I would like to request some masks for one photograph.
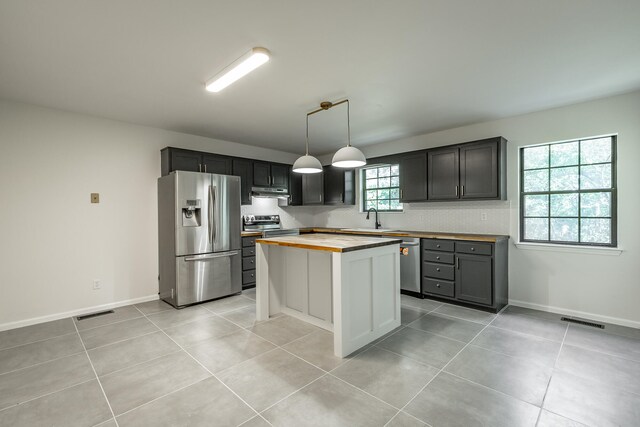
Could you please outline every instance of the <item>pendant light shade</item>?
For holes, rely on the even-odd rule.
[[[366,165],[366,159],[363,153],[358,149],[349,145],[338,150],[334,155],[332,161],[332,165],[336,167],[343,168],[354,168]]]
[[[296,160],[293,166],[293,172],[307,174],[319,173],[323,171],[322,166],[319,160],[311,155],[305,154]]]

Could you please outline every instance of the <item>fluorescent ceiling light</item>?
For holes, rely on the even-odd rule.
[[[206,83],[206,90],[212,92],[218,92],[230,85],[237,80],[241,78],[268,61],[270,52],[267,49],[259,47],[255,47],[238,59],[224,69]]]

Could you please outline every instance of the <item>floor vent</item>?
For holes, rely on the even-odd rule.
[[[79,321],[87,319],[104,315],[114,313],[114,310],[108,310],[106,311],[98,312],[85,315],[81,316],[78,316],[77,319]]]
[[[581,320],[571,318],[567,317],[562,317],[561,320],[564,321],[570,322],[592,327],[597,328],[604,329],[605,327],[604,325],[592,322]]]

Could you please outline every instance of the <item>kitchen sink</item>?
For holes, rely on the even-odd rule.
[[[391,232],[396,231],[398,230],[390,229],[385,229],[381,228],[377,229],[371,228],[351,228],[349,229],[342,229],[342,231],[361,232],[368,232],[372,233],[379,232]]]

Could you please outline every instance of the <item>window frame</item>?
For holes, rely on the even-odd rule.
[[[391,162],[389,163],[381,163],[369,165],[360,168],[359,175],[359,179],[361,187],[360,192],[361,201],[360,206],[361,213],[366,213],[367,200],[366,195],[367,188],[366,185],[367,178],[366,177],[366,170],[376,168],[398,166],[398,180],[400,176],[400,164],[398,163]],[[378,212],[385,213],[404,213],[404,206],[399,195],[397,199],[402,208],[398,209],[378,210]],[[377,187],[374,189],[398,189],[398,193],[400,190],[400,184],[396,187],[382,187],[384,188]],[[389,175],[389,178],[397,176],[395,175]],[[380,200],[379,198],[374,200]]]
[[[604,135],[586,137],[554,142],[528,145],[519,147],[519,242],[525,243],[561,246],[566,246],[600,248],[618,248],[617,229],[618,224],[617,217],[617,134],[606,134]],[[557,145],[556,144],[579,142],[578,161],[577,165],[559,166],[551,166],[551,160],[549,156],[549,166],[545,168],[536,168],[527,170],[548,170],[550,175],[552,169],[575,166],[579,167],[595,165],[611,164],[611,188],[589,189],[583,190],[578,186],[578,190],[551,190],[551,180],[549,175],[549,191],[524,192],[524,152],[526,148]],[[578,219],[578,241],[581,236],[581,221],[583,217],[580,210],[580,195],[586,193],[602,193],[608,191],[611,195],[610,217],[611,223],[611,243],[558,241],[551,239],[551,218],[559,218]],[[549,238],[545,240],[526,239],[524,235],[525,231],[525,199],[526,195],[549,195],[549,211],[546,217],[549,221]],[[611,138],[611,161],[582,165],[580,157],[581,153],[580,142],[600,138]],[[578,194],[578,217],[552,217],[550,199],[553,194]]]

